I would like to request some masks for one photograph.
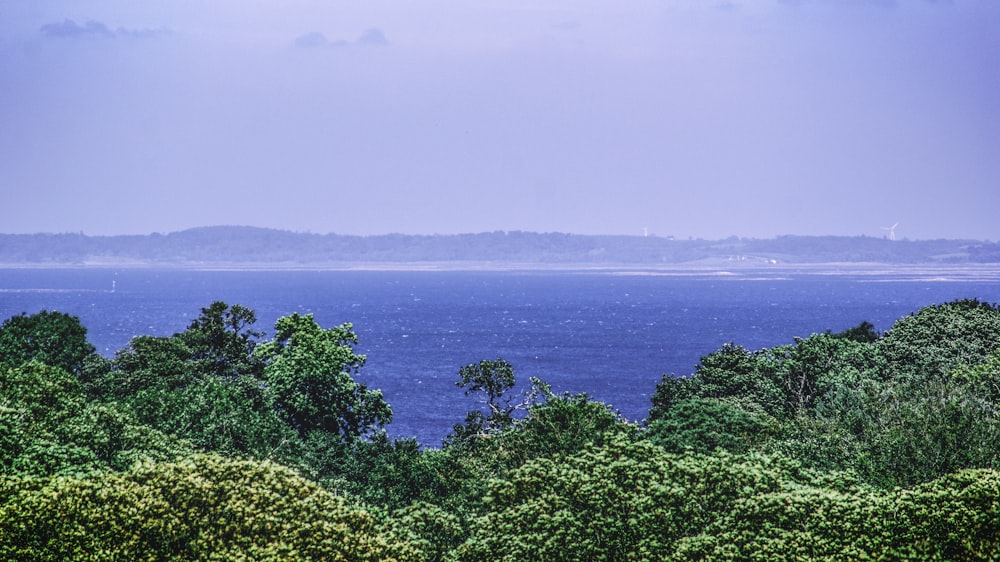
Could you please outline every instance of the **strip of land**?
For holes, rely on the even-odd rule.
[[[722,240],[678,239],[650,236],[598,236],[557,233],[501,232],[452,235],[404,235],[356,236],[303,233],[247,227],[207,227],[166,234],[115,236],[88,236],[84,234],[0,234],[0,267],[14,268],[37,267],[150,268],[317,270],[542,270],[614,272],[622,274],[772,276],[783,274],[910,275],[919,279],[983,278],[996,279],[1000,268],[1000,243],[971,240],[890,240],[886,238],[829,236],[785,236],[769,239],[726,238]]]

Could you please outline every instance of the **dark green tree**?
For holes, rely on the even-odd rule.
[[[126,347],[118,351],[107,372],[101,377],[95,377],[91,384],[97,389],[97,394],[109,400],[117,399],[128,401],[140,393],[157,392],[170,392],[195,385],[201,377],[191,361],[191,349],[178,337],[138,336],[133,338]]]
[[[881,337],[873,324],[867,321],[864,321],[859,325],[837,333],[832,334],[835,338],[846,339],[860,343],[873,343]]]
[[[138,460],[168,460],[192,452],[190,445],[169,437],[139,422],[131,411],[117,403],[102,403],[88,400],[77,377],[62,370],[34,360],[15,368],[0,369],[0,473],[39,476],[58,474],[84,474],[105,470],[125,470]]]
[[[459,378],[455,385],[463,388],[466,396],[475,394],[479,395],[482,406],[467,413],[464,423],[453,426],[453,431],[445,441],[445,447],[475,447],[482,444],[482,439],[502,431],[514,425],[517,412],[525,410],[535,403],[540,392],[550,393],[546,384],[539,380],[533,378],[531,388],[521,396],[519,400],[511,391],[516,383],[513,366],[499,356],[496,360],[485,360],[460,367]]]
[[[43,311],[30,315],[23,313],[5,320],[0,327],[0,363],[16,367],[31,360],[36,360],[79,376],[87,358],[95,353],[95,347],[88,342],[86,329],[75,316],[59,312]]]
[[[119,351],[104,374],[92,377],[88,385],[92,394],[103,400],[115,400],[130,407],[142,422],[162,432],[188,440],[200,449],[261,459],[281,459],[293,464],[301,444],[297,432],[279,416],[273,398],[263,378],[261,361],[253,355],[258,334],[248,328],[254,318],[252,311],[240,306],[216,302],[209,307],[183,332],[167,337],[140,336],[132,339],[127,348]]]
[[[448,466],[452,461],[436,450],[422,449],[415,439],[392,439],[383,431],[377,431],[366,440],[356,439],[345,445],[330,447],[326,449],[310,448],[310,454],[326,453],[309,465],[315,469],[319,482],[326,488],[353,499],[360,503],[389,511],[401,509],[417,501],[448,503],[448,497],[456,492],[455,482],[447,475],[453,470]]]
[[[502,434],[501,440],[507,449],[527,459],[577,453],[589,446],[602,444],[613,436],[631,439],[637,436],[637,426],[628,422],[607,404],[589,399],[586,393],[555,395],[545,384],[533,378],[533,388],[540,389],[544,401],[529,403],[525,417]]]
[[[557,395],[551,391],[548,385],[536,379],[532,379],[531,401],[527,404],[524,417],[516,420],[501,431],[492,434],[490,439],[481,443],[476,453],[498,475],[518,467],[531,459],[573,454],[593,445],[602,445],[607,439],[619,438],[631,441],[638,437],[638,426],[628,422],[607,404],[591,400],[584,393],[572,395],[567,393]],[[541,400],[534,399],[535,395],[541,395]]]
[[[499,357],[495,360],[483,360],[478,363],[469,364],[460,368],[459,373],[459,380],[454,384],[463,388],[466,396],[476,393],[482,393],[487,412],[483,421],[483,426],[486,430],[505,427],[512,423],[515,406],[511,404],[514,398],[506,393],[515,386],[515,377],[513,367],[510,363]]]
[[[966,299],[926,307],[913,314],[896,321],[876,344],[886,361],[891,376],[913,378],[943,377],[958,366],[970,367],[986,361],[990,355],[1000,349],[1000,307],[973,299]]]
[[[678,402],[693,398],[731,399],[754,404],[754,408],[762,410],[772,416],[783,417],[786,407],[786,391],[782,388],[777,371],[777,356],[766,351],[751,351],[741,346],[730,343],[702,358],[693,375],[679,378],[664,376],[652,398],[652,407],[649,414],[649,422],[664,416]]]
[[[764,352],[771,358],[769,362],[774,368],[774,377],[784,394],[784,417],[788,418],[806,412],[812,411],[820,398],[844,386],[852,387],[869,378],[878,379],[884,372],[875,347],[871,344],[829,334],[815,334],[807,338],[795,338],[795,345],[774,347]]]
[[[897,486],[911,486],[929,481],[963,469],[975,468],[1000,469],[1000,405],[975,387],[952,380],[927,380],[896,385],[872,409],[875,424],[862,436],[866,448],[854,468],[864,479],[880,487],[888,489]]]
[[[229,305],[220,301],[215,301],[207,308],[202,308],[199,317],[191,323],[185,331],[176,336],[190,348],[190,359],[201,363],[200,370],[217,376],[234,378],[243,375],[258,376],[262,366],[253,353],[258,341],[265,333],[251,329],[257,319],[254,311],[239,304]]]
[[[650,423],[644,437],[668,451],[676,453],[687,452],[710,454],[718,450],[734,453],[745,453],[755,449],[768,440],[780,435],[781,424],[776,419],[752,405],[740,405],[736,400],[721,398],[692,398],[677,402],[659,418]]]

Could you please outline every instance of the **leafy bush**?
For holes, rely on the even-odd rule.
[[[10,495],[0,510],[0,558],[11,560],[291,560],[376,560],[413,559],[418,555],[415,549],[379,531],[372,516],[281,466],[265,462],[239,461],[201,454],[175,463],[141,465],[129,471],[81,478],[59,477],[45,480]]]
[[[972,299],[967,299],[925,307],[914,313],[896,321],[876,344],[880,353],[885,357],[892,375],[897,378],[941,378],[959,367],[971,367],[987,361],[990,356],[1000,348],[1000,307]]]
[[[10,474],[42,476],[56,474],[82,474],[109,469],[123,470],[140,460],[170,460],[191,453],[190,444],[169,437],[154,429],[140,423],[130,411],[115,404],[88,401],[77,378],[61,369],[33,361],[16,368],[0,370],[0,471]]]
[[[748,496],[734,503],[731,509],[701,535],[680,540],[676,558],[683,560],[746,560],[750,561],[835,560],[994,560],[1000,553],[1000,472],[971,470],[958,472],[911,489],[899,489],[889,492],[873,492],[865,489],[835,490],[812,485]]]
[[[469,540],[457,550],[460,560],[584,560],[667,559],[681,538],[696,535],[724,514],[742,497],[779,490],[818,478],[786,459],[751,456],[671,454],[648,442],[631,442],[617,437],[604,444],[573,455],[531,460],[512,472],[508,478],[492,482],[486,500],[487,513],[474,522]]]

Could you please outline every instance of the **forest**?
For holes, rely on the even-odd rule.
[[[54,310],[14,316],[0,324],[0,560],[827,560],[997,560],[1000,546],[1000,306],[975,300],[958,300],[914,310],[880,334],[867,321],[843,332],[819,333],[759,351],[732,342],[705,356],[688,377],[664,377],[656,386],[645,421],[627,422],[609,405],[532,380],[528,391],[514,392],[516,367],[499,356],[456,368],[455,384],[468,395],[468,414],[456,413],[454,428],[441,447],[426,447],[412,439],[391,439],[385,431],[394,413],[379,391],[356,382],[364,363],[351,324],[321,327],[310,314],[280,317],[268,339],[257,329],[255,311],[241,304],[210,303],[185,330],[168,337],[137,336],[110,358],[97,354],[78,318]]]

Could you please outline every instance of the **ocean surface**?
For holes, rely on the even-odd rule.
[[[838,332],[868,320],[883,332],[897,319],[925,306],[965,297],[1000,303],[1000,284],[996,280],[905,275],[839,275],[793,274],[748,275],[503,271],[227,271],[112,269],[0,269],[0,318],[46,310],[76,314],[88,330],[89,339],[103,355],[112,356],[136,335],[166,336],[184,330],[203,308],[215,301],[245,305],[257,312],[257,328],[271,335],[276,318],[295,312],[312,314],[324,328],[350,321],[360,340],[356,350],[368,357],[357,378],[374,388],[381,388],[395,415],[387,429],[394,437],[415,437],[424,445],[435,446],[479,403],[455,385],[459,369],[465,364],[501,357],[513,363],[521,391],[532,376],[548,382],[556,392],[585,393],[612,406],[630,420],[641,421],[650,408],[650,397],[662,375],[690,375],[701,357],[730,341],[753,350],[792,342],[795,338],[829,330]]]

